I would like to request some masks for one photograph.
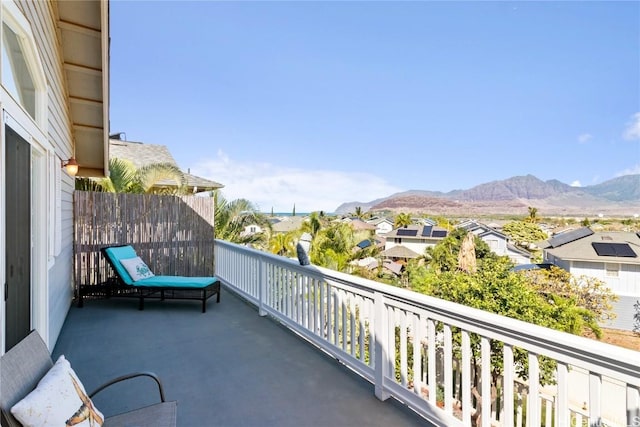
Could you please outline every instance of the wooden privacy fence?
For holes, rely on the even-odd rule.
[[[97,290],[110,274],[107,263],[100,254],[100,248],[107,246],[131,244],[155,274],[195,276],[214,276],[214,200],[208,197],[135,194],[74,191],[74,285],[76,297],[80,286],[89,292],[92,285]]]

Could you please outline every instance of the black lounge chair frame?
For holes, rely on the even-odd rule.
[[[86,288],[92,288],[96,287],[98,292],[108,297],[121,297],[138,298],[139,302],[139,310],[144,310],[144,303],[145,299],[158,299],[162,300],[169,299],[192,300],[199,300],[202,304],[202,313],[206,312],[207,301],[216,294],[217,298],[215,302],[220,303],[220,290],[221,284],[219,279],[212,277],[212,282],[205,287],[190,287],[179,286],[173,287],[169,285],[155,286],[138,286],[126,284],[118,272],[111,257],[107,254],[106,249],[111,248],[129,246],[131,245],[114,245],[101,248],[100,252],[107,262],[113,275],[108,278],[105,283],[101,285],[81,287],[79,291],[79,297],[78,306],[82,308],[84,296],[91,292]]]

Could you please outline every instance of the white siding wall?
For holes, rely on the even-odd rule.
[[[392,231],[393,229],[393,225],[384,221],[376,226],[376,232],[374,232],[378,235],[383,235]]]
[[[31,2],[22,1],[19,5],[31,26],[44,70],[48,88],[48,121],[46,130],[48,141],[54,148],[57,158],[66,159],[72,155],[72,138],[67,97],[68,95],[62,67],[62,56],[59,50],[60,43],[57,38],[54,7],[52,3],[43,1]],[[61,230],[48,229],[46,240],[55,239],[55,232],[61,233],[61,251],[48,260],[48,307],[49,331],[48,341],[51,348],[55,344],[72,300],[72,264],[73,218],[72,204],[74,180],[65,173],[57,175],[61,177]],[[56,177],[54,171],[49,171],[50,176]]]

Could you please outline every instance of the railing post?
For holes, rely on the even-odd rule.
[[[390,397],[390,393],[385,390],[384,384],[386,375],[388,371],[389,362],[388,335],[388,325],[383,294],[379,292],[374,292],[374,329],[375,351],[375,372],[374,376],[375,382],[375,394],[377,398],[383,401]]]
[[[263,317],[267,315],[267,312],[264,308],[267,296],[267,270],[266,261],[263,259],[259,259],[258,272],[258,290],[258,298],[259,302],[258,311],[259,315]]]

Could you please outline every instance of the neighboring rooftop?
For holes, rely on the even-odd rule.
[[[169,163],[179,167],[166,146],[153,144],[147,144],[139,142],[125,141],[117,139],[110,139],[110,158],[126,159],[132,162],[136,168],[140,168],[149,164],[160,163]],[[188,170],[185,174],[190,192],[198,192],[214,190],[225,187],[217,182],[193,175],[191,175]],[[163,185],[173,185],[173,182],[162,182]]]
[[[408,226],[395,229],[385,235],[385,237],[390,238],[398,237],[399,238],[428,239],[444,239],[448,234],[448,230],[442,227],[427,225],[417,225],[413,224]]]
[[[560,235],[554,237],[548,241],[551,245],[545,248],[548,253],[560,259],[580,261],[592,261],[640,265],[640,233],[628,232],[594,232],[585,227],[566,236]]]

